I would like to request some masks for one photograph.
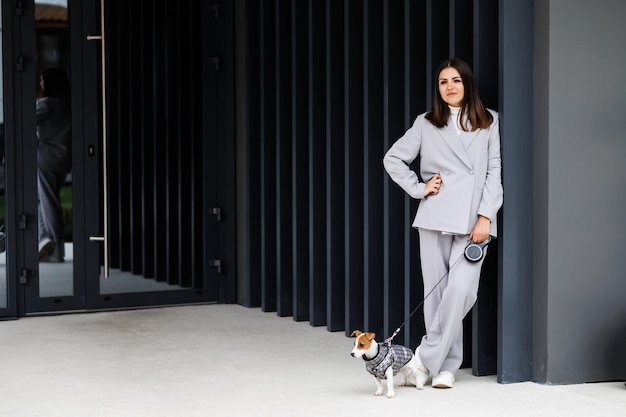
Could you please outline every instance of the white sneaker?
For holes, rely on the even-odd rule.
[[[55,242],[48,238],[44,238],[39,244],[38,248],[39,250],[39,259],[40,261],[50,254],[54,249],[55,247]]]
[[[437,376],[433,377],[432,386],[435,388],[452,388],[455,381],[454,374],[448,371],[441,371]]]
[[[420,347],[418,345],[415,352],[415,357],[417,364],[418,372],[416,376],[416,383],[417,387],[426,385],[428,381],[430,375],[428,370],[422,362],[419,355],[419,351]]]

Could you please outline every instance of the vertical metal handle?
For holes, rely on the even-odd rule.
[[[89,241],[99,241],[103,242],[104,260],[104,277],[108,279],[110,275],[109,254],[108,211],[108,185],[107,140],[106,85],[106,64],[105,33],[105,0],[101,0],[101,34],[98,36],[87,36],[88,40],[101,40],[101,54],[102,90],[101,94],[102,98],[102,159],[103,191],[103,236],[91,236]]]

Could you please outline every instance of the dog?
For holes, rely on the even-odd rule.
[[[424,386],[423,378],[419,374],[418,363],[413,352],[409,349],[401,345],[384,344],[380,344],[375,341],[375,333],[368,332],[364,333],[359,330],[354,330],[350,336],[357,337],[350,355],[355,358],[363,358],[367,371],[375,377],[377,389],[373,395],[382,396],[384,389],[381,380],[387,380],[387,397],[391,398],[395,397],[394,385],[394,376],[399,374],[403,379],[399,381],[399,386],[404,386],[410,384],[415,385],[417,389],[421,390]]]

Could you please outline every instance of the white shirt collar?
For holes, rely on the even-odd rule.
[[[451,119],[455,120],[455,121],[454,125],[458,136],[462,131],[462,130],[460,126],[460,119],[461,107],[455,107],[448,105],[449,109],[450,109]]]

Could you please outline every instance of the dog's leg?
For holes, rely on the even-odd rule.
[[[375,393],[373,394],[376,396],[381,396],[383,393],[383,386],[379,378],[377,377],[375,377],[375,381],[377,386],[377,389]]]
[[[409,377],[411,373],[411,370],[405,365],[396,376],[398,382],[398,386],[404,386],[409,385],[410,381]]]
[[[387,398],[391,398],[395,397],[394,387],[394,383],[393,378],[394,378],[393,371],[393,367],[389,366],[385,372],[386,377],[387,381]]]
[[[410,370],[410,375],[407,375],[407,379],[408,381],[410,377],[411,382],[413,382],[418,390],[422,390],[424,387],[419,378],[418,375],[419,369],[418,371],[417,362],[414,356],[405,366],[406,368],[407,366]]]

